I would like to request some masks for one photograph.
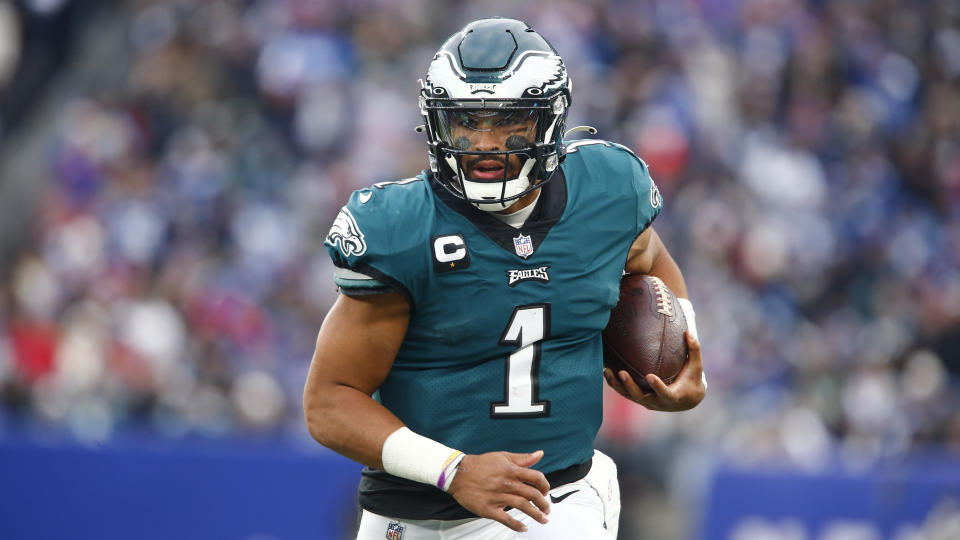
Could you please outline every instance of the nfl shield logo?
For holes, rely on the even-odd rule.
[[[513,239],[516,255],[526,258],[533,254],[534,250],[532,240],[530,236],[521,234]]]
[[[401,540],[403,535],[404,527],[401,523],[394,521],[389,522],[385,538],[389,540]]]

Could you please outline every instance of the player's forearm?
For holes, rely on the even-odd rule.
[[[382,470],[399,477],[435,486],[446,491],[456,476],[457,468],[465,453],[410,431],[390,411],[361,391],[345,385],[332,384],[309,386],[305,394],[304,407],[309,431],[318,442],[347,457],[368,466]],[[356,418],[362,418],[363,422],[357,422]]]
[[[635,239],[629,251],[625,267],[626,272],[633,274],[653,275],[662,280],[678,298],[688,298],[688,292],[681,271],[653,227],[649,227]]]
[[[682,273],[680,269],[668,251],[661,244],[661,248],[657,250],[648,273],[661,279],[674,294],[679,298],[689,298],[689,296]]]
[[[662,280],[678,298],[688,298],[688,293],[683,276],[678,266],[655,230],[651,227],[638,237],[631,246],[625,270],[629,273],[651,275],[655,276]]]
[[[307,426],[311,436],[321,444],[355,461],[371,467],[382,469],[381,453],[384,442],[388,436],[403,426],[402,422],[386,408],[366,394],[352,387],[335,384],[327,384],[307,390],[304,399],[304,408]]]

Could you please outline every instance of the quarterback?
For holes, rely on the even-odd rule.
[[[706,391],[693,311],[681,273],[651,225],[663,204],[645,163],[624,146],[596,139],[565,141],[565,121],[571,102],[571,84],[563,61],[547,41],[522,21],[495,18],[473,21],[447,40],[431,61],[418,98],[429,149],[429,168],[413,178],[381,183],[354,193],[337,217],[325,241],[341,293],[321,326],[304,393],[305,420],[315,440],[366,466],[361,479],[359,539],[587,539],[616,537],[620,505],[615,464],[592,447],[601,422],[603,380],[625,397],[651,409],[679,412],[696,406]],[[628,374],[603,369],[601,333],[617,300],[623,271],[659,276],[681,299],[689,327],[690,359],[669,387],[654,375],[646,377],[654,392],[644,394]]]

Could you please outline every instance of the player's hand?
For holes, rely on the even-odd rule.
[[[528,530],[524,524],[507,513],[505,507],[513,507],[527,514],[540,523],[547,523],[546,514],[550,512],[546,496],[550,487],[542,472],[529,468],[542,458],[543,450],[528,454],[493,452],[476,455],[468,455],[460,462],[458,470],[448,491],[463,507],[479,516],[495,520],[515,531],[522,532]]]
[[[656,374],[646,374],[646,381],[654,391],[646,393],[637,385],[628,372],[622,370],[616,374],[608,368],[604,368],[604,376],[608,384],[621,395],[638,403],[651,410],[668,411],[681,411],[690,409],[697,405],[705,396],[706,388],[704,384],[700,343],[688,331],[685,335],[689,350],[689,357],[674,381],[668,386]]]

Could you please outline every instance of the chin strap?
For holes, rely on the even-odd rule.
[[[503,192],[503,197],[511,197],[522,192],[530,187],[531,182],[528,177],[536,162],[534,158],[528,158],[524,164],[520,172],[516,178],[505,181],[508,187],[512,185],[519,186],[514,193]],[[514,203],[516,199],[504,201],[498,200],[494,202],[486,203],[481,203],[471,202],[471,204],[481,210],[491,212],[504,210]],[[495,185],[499,188],[501,182],[487,184],[463,179],[465,191],[467,191],[467,184],[482,190],[481,186],[491,185]],[[468,198],[472,198],[468,193],[464,193]]]
[[[443,158],[446,163],[457,175],[462,185],[464,198],[476,200],[485,196],[484,192],[487,186],[495,186],[497,192],[489,196],[496,196],[497,200],[487,203],[467,201],[480,210],[491,212],[504,210],[512,204],[516,199],[504,201],[499,200],[503,182],[477,182],[466,179],[454,156],[448,155]],[[521,187],[502,192],[504,197],[512,197],[522,192],[530,187],[529,175],[536,164],[536,159],[528,157],[516,178],[505,181],[508,188],[512,185]],[[476,197],[469,191],[480,191],[480,196]]]

